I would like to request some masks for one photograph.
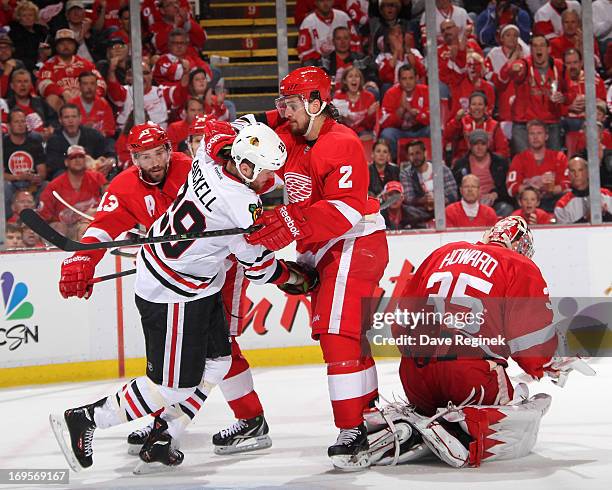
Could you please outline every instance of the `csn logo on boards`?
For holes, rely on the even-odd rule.
[[[22,345],[30,343],[38,343],[38,325],[33,326],[27,325],[22,321],[30,319],[33,316],[34,310],[33,304],[26,300],[28,293],[28,288],[26,284],[22,282],[16,282],[15,278],[11,272],[3,272],[0,278],[1,289],[4,308],[2,322],[0,325],[0,350],[7,349],[11,351],[18,349]]]

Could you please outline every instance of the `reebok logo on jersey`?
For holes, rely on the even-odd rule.
[[[286,206],[282,206],[279,211],[279,212],[285,223],[288,228],[292,234],[295,239],[300,235],[300,229],[296,226],[294,221],[291,217],[287,211]]]

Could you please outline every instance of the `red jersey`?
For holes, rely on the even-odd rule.
[[[38,74],[37,89],[41,96],[46,97],[52,93],[62,98],[64,91],[70,92],[70,98],[78,97],[80,93],[78,81],[78,77],[82,72],[89,71],[94,73],[97,78],[97,96],[104,96],[106,89],[106,84],[103,78],[97,70],[93,63],[75,54],[70,61],[66,63],[57,56],[53,56],[43,64]]]
[[[326,119],[316,141],[310,144],[301,136],[291,134],[288,123],[278,119],[278,112],[272,111],[266,114],[269,122],[286,145],[288,156],[285,164],[278,174],[284,179],[290,203],[299,205],[313,232],[309,238],[297,241],[297,249],[299,253],[310,255],[316,264],[328,249],[339,240],[366,236],[385,228],[384,218],[377,212],[367,219],[363,218],[372,212],[367,204],[368,200],[369,173],[368,166],[359,138],[353,130],[330,119]]]
[[[536,224],[549,224],[553,222],[553,215],[537,207],[534,212],[536,216]],[[529,224],[529,217],[522,209],[518,209],[511,213],[512,216],[522,216]]]
[[[390,52],[380,52],[374,61],[378,67],[379,82],[384,83],[394,84],[398,82],[398,75],[400,67],[404,65],[414,66],[418,80],[426,81],[427,75],[427,71],[422,59],[422,55],[416,49],[412,48],[409,53],[404,54],[404,58],[396,60],[395,65],[392,64],[393,56]]]
[[[162,21],[162,17],[159,8],[159,4],[158,0],[141,0],[141,14],[145,21],[145,29],[149,29],[153,24],[157,22]],[[179,8],[190,12],[190,18],[191,16],[191,8],[188,0],[179,0]]]
[[[358,100],[353,102],[348,99],[347,93],[338,90],[334,95],[334,100],[344,100],[348,101],[348,114],[344,119],[345,124],[354,130],[358,134],[364,131],[373,131],[376,121],[376,111],[368,115],[369,108],[376,103],[376,99],[374,95],[367,90],[361,90]]]
[[[612,134],[609,130],[605,129],[601,130],[600,137],[600,147],[603,147],[603,149],[612,149]],[[575,148],[576,153],[585,149],[587,145],[586,136],[583,130],[582,130],[577,133]]]
[[[184,70],[180,59],[174,55],[168,53],[159,57],[154,66],[153,73],[153,78],[158,84],[174,86],[180,82],[184,74]],[[209,80],[212,80],[213,76],[210,66],[205,62],[195,53],[188,52],[184,58],[190,63],[190,70],[197,68],[204,69]]]
[[[168,209],[177,196],[179,188],[183,185],[191,168],[192,159],[182,153],[171,153],[167,176],[161,185],[151,185],[144,182],[139,175],[139,168],[135,166],[130,167],[122,172],[113,179],[103,196],[94,219],[85,232],[82,241],[86,243],[105,241],[111,241],[124,232],[139,224],[143,225],[147,228]],[[87,252],[97,264],[104,254],[105,250],[96,250]]]
[[[162,20],[153,24],[150,29],[153,36],[153,44],[158,53],[168,53],[168,47],[169,35],[175,26]],[[188,30],[190,46],[191,49],[199,50],[203,48],[206,40],[206,34],[202,27],[192,18],[188,19],[189,26]]]
[[[121,25],[118,16],[119,9],[124,5],[130,3],[125,0],[105,0],[106,5],[104,17],[103,29],[107,29],[113,27],[117,28]],[[102,0],[95,0],[92,6],[93,20],[94,24],[98,20]]]
[[[533,261],[500,245],[479,243],[455,242],[443,246],[433,252],[420,266],[408,284],[402,296],[416,302],[424,309],[434,310],[431,306],[426,306],[421,299],[428,298],[427,303],[435,306],[435,312],[454,315],[438,331],[438,337],[448,334],[455,339],[447,354],[455,353],[462,357],[484,357],[493,359],[504,364],[510,356],[529,374],[538,378],[543,376],[543,365],[549,361],[557,346],[556,330],[552,324],[553,314],[548,305],[549,301],[547,285],[539,269]],[[463,346],[456,341],[456,334],[465,338],[502,339],[498,345]],[[413,331],[418,336],[423,327],[420,323]],[[465,323],[457,322],[460,313],[464,315]],[[474,321],[468,321],[465,313],[472,313]]]
[[[578,96],[585,97],[585,87],[584,72],[582,71],[578,80],[574,81],[569,78],[567,73],[563,81],[564,82],[563,91],[565,95],[565,100],[562,107],[562,114],[567,117],[584,119],[585,113],[586,112],[576,113],[570,111],[570,106]],[[606,88],[604,83],[600,76],[596,72],[595,77],[595,91],[596,99],[604,101],[606,100]]]
[[[180,120],[172,123],[168,126],[167,133],[169,139],[172,145],[173,151],[177,151],[179,144],[187,139],[188,135],[189,125],[185,120]]]
[[[468,150],[468,140],[470,133],[477,129],[485,130],[489,136],[489,147],[490,151],[506,158],[510,157],[510,151],[508,141],[503,132],[498,122],[492,118],[486,117],[482,122],[475,122],[471,115],[467,114],[458,122],[455,117],[451,118],[445,126],[443,132],[444,141],[446,145],[451,144],[453,149],[453,159],[459,158],[465,155]]]
[[[446,223],[447,227],[488,227],[492,226],[497,222],[498,218],[494,210],[489,206],[481,204],[478,204],[478,211],[476,216],[472,218],[468,217],[463,207],[462,200],[460,200],[447,206],[445,211],[446,215]]]
[[[385,93],[382,103],[382,114],[380,119],[381,129],[388,127],[393,127],[404,130],[409,130],[418,124],[426,126],[429,125],[430,110],[429,112],[428,86],[417,84],[411,95],[406,94],[399,84],[396,84]],[[403,119],[400,119],[396,111],[401,105],[402,98],[406,98],[411,108],[418,109],[418,114],[414,117],[408,110],[404,115]]]
[[[454,117],[461,108],[466,112],[469,108],[469,101],[470,95],[474,92],[481,92],[485,94],[487,98],[488,113],[491,114],[493,106],[495,108],[495,91],[492,84],[482,78],[473,81],[472,82],[466,74],[455,81],[459,82],[450,85],[451,99],[450,117]]]
[[[116,124],[113,112],[108,102],[103,97],[96,97],[89,111],[87,112],[80,96],[70,100],[70,103],[77,105],[80,110],[82,124],[96,129],[107,137],[113,138],[116,130]]]
[[[504,80],[510,79],[515,86],[516,95],[512,106],[513,122],[524,123],[536,119],[546,123],[556,123],[560,121],[561,113],[561,104],[553,103],[550,99],[553,91],[558,91],[562,89],[562,80],[563,66],[560,60],[554,59],[544,76],[533,65],[531,57],[505,64],[500,73],[500,78]],[[516,73],[511,67],[516,64],[522,64],[522,71]]]
[[[547,172],[553,172],[555,176],[555,185],[560,185],[563,190],[567,190],[569,187],[568,158],[563,152],[546,149],[544,158],[542,162],[538,164],[531,150],[528,149],[515,156],[512,160],[507,177],[506,182],[508,192],[511,197],[518,195],[519,187],[526,183],[539,189],[541,186],[541,176]]]
[[[440,81],[449,85],[457,82],[456,77],[463,77],[466,67],[468,50],[476,52],[484,57],[482,49],[476,41],[472,39],[467,39],[465,48],[457,51],[456,55],[451,59],[450,46],[446,44],[442,44],[438,46],[438,64]]]
[[[562,60],[564,59],[564,53],[569,49],[573,48],[578,49],[575,43],[576,42],[564,34],[550,40],[550,53],[552,57],[558,58]],[[594,54],[598,63],[601,59],[600,53],[599,46],[596,38],[594,36]]]
[[[99,203],[102,192],[102,188],[106,183],[106,179],[103,174],[96,171],[86,170],[83,177],[81,185],[79,189],[74,189],[66,172],[54,179],[47,185],[40,198],[39,213],[44,220],[51,222],[59,221],[69,225],[75,224],[82,218],[64,205],[52,195],[54,190],[67,202],[81,211],[85,212]]]

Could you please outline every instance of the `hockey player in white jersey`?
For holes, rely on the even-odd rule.
[[[286,288],[300,287],[305,293],[316,285],[317,276],[293,263],[277,260],[272,252],[261,246],[250,246],[241,235],[144,245],[138,255],[135,291],[145,339],[147,363],[146,374],[127,383],[116,392],[93,403],[67,410],[61,415],[50,415],[50,422],[59,445],[72,469],[76,472],[93,464],[92,440],[96,428],[104,429],[155,413],[164,408],[140,454],[141,463],[135,473],[148,472],[153,462],[173,467],[181,463],[184,455],[172,444],[189,421],[189,408],[199,408],[212,388],[221,381],[229,368],[230,348],[226,321],[219,292],[225,278],[226,258],[232,253],[245,267],[245,275],[255,284],[273,283]],[[274,132],[262,123],[246,126],[238,134],[231,146],[220,149],[229,159],[218,159],[219,165],[204,163],[201,159],[218,156],[219,149],[214,143],[219,140],[213,121],[208,137],[201,145],[187,180],[174,203],[151,227],[149,234],[153,236],[251,226],[261,211],[261,204],[255,190],[269,180],[287,159],[285,146]],[[177,408],[183,412],[177,417]]]

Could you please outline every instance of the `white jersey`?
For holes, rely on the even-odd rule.
[[[549,1],[544,5],[535,13],[533,31],[544,35],[549,39],[557,37],[563,34],[563,29],[562,24],[561,13],[554,8]],[[567,0],[566,2],[568,10],[573,10],[581,14],[581,7],[580,3],[574,0]]]
[[[257,285],[275,280],[281,272],[281,267],[276,260],[273,252],[260,245],[253,246],[246,242],[243,235],[219,237],[144,245],[138,255],[135,293],[143,299],[157,303],[178,303],[192,301],[219,292],[224,283],[226,269],[230,264],[227,256],[234,254],[240,264],[245,265],[245,277]],[[190,232],[219,230],[231,228],[249,228],[262,211],[261,203],[256,193],[207,157],[201,144],[187,179],[172,206],[150,227],[149,236],[156,236]]]

